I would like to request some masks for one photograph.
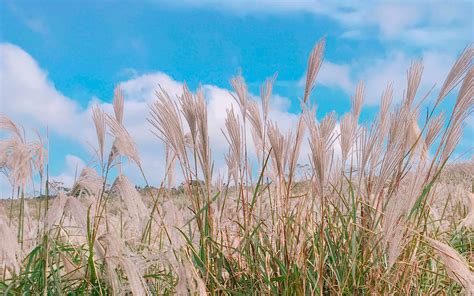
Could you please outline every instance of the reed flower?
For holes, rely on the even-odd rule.
[[[119,155],[125,156],[132,160],[140,167],[140,158],[135,144],[132,138],[124,126],[111,116],[107,115],[106,117],[106,121],[110,129],[112,134],[115,138],[112,146],[112,150],[109,159],[109,163],[115,159]]]
[[[458,252],[448,245],[437,240],[427,238],[427,241],[436,252],[448,271],[448,275],[455,281],[459,283],[466,291],[466,295],[470,295],[474,290],[474,272],[470,271],[470,270],[466,261],[463,257],[460,256]]]

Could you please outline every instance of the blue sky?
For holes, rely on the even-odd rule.
[[[160,178],[162,154],[161,144],[148,133],[146,104],[152,100],[153,90],[160,84],[178,92],[182,82],[186,81],[192,89],[204,84],[209,101],[214,107],[217,136],[228,98],[223,98],[230,87],[229,78],[241,72],[253,94],[258,94],[259,85],[268,77],[278,72],[273,108],[276,119],[289,126],[295,117],[303,91],[301,80],[305,72],[307,57],[315,43],[322,37],[326,38],[325,62],[321,70],[313,100],[318,106],[318,118],[334,109],[339,115],[349,110],[349,100],[359,80],[365,80],[367,97],[362,120],[371,118],[376,110],[381,92],[388,82],[394,82],[396,99],[402,97],[406,71],[413,59],[422,59],[426,68],[419,96],[434,84],[440,85],[457,55],[474,40],[474,8],[471,1],[454,1],[448,4],[440,2],[366,2],[362,4],[351,2],[277,1],[180,1],[180,5],[169,1],[14,1],[0,0],[0,72],[1,76],[0,111],[29,127],[36,127],[43,131],[49,126],[51,146],[50,174],[70,183],[75,167],[90,163],[90,145],[96,145],[89,113],[92,103],[101,104],[105,109],[110,108],[114,86],[121,83],[127,96],[126,121],[137,136],[136,140],[144,158],[149,158],[147,169],[156,181]],[[472,148],[474,122],[471,115],[459,152]],[[214,150],[216,154],[225,150],[217,139]],[[448,108],[454,98],[450,98],[444,107]]]

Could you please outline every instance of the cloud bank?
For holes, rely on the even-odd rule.
[[[0,106],[3,113],[26,127],[36,127],[44,130],[47,126],[49,131],[70,139],[93,154],[90,144],[95,145],[96,139],[91,115],[93,105],[98,105],[109,114],[113,114],[113,107],[111,103],[92,99],[87,108],[81,108],[74,100],[60,93],[48,78],[47,74],[30,55],[17,46],[10,44],[1,44],[0,49],[2,56],[2,61],[0,65],[1,83]],[[161,87],[174,97],[182,93],[183,83],[174,80],[163,72],[157,72],[142,75],[119,83],[124,92],[125,100],[124,124],[137,144],[145,172],[154,184],[160,183],[165,171],[165,156],[163,144],[150,132],[151,126],[146,119],[149,113],[149,106],[155,99],[155,90]],[[239,110],[229,90],[212,85],[204,84],[202,86],[208,105],[209,134],[216,172],[224,173],[225,164],[224,155],[228,148],[223,132],[226,115],[226,110],[233,106],[234,110]],[[271,106],[270,118],[278,122],[279,126],[284,130],[295,125],[297,120],[297,115],[288,111],[289,104],[286,98],[276,95]],[[73,182],[76,169],[80,170],[85,164],[83,160],[74,155],[67,154],[65,158],[64,173],[51,178],[64,182],[68,187]],[[132,165],[125,165],[125,171],[136,179],[140,179],[140,172]],[[248,132],[248,143],[252,145],[251,136]]]

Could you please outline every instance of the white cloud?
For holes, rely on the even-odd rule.
[[[140,101],[145,101],[149,102],[155,100],[155,92],[160,86],[168,92],[173,97],[182,93],[182,84],[173,80],[174,79],[163,73],[159,72],[157,73],[145,74],[140,76],[136,76],[132,79],[122,82],[120,85],[129,100]]]
[[[50,179],[52,181],[60,182],[66,187],[70,188],[73,184],[76,178],[78,178],[83,168],[86,166],[83,160],[75,155],[67,154],[65,157],[65,162],[66,166],[62,173],[56,176],[51,176]]]
[[[355,85],[350,76],[351,68],[349,65],[341,64],[336,64],[328,61],[324,61],[321,66],[320,70],[317,77],[317,83],[321,84],[328,87],[334,87],[339,88],[343,90],[348,93],[354,92]],[[304,86],[306,79],[304,75],[299,82],[300,86]]]
[[[364,80],[366,84],[366,103],[370,105],[379,105],[381,96],[388,83],[393,83],[394,91],[394,101],[401,101],[405,89],[407,85],[407,72],[411,63],[414,59],[399,51],[394,51],[387,56],[387,58],[375,60],[370,66],[357,75],[357,80]],[[424,66],[424,70],[418,93],[419,97],[425,95],[428,90],[436,84],[435,90],[439,89],[443,82],[449,70],[455,59],[453,56],[437,52],[430,51],[422,54],[420,58]]]
[[[270,102],[270,109],[275,110],[282,110],[286,111],[290,109],[291,105],[291,101],[289,98],[281,96],[277,94],[273,94],[271,99]],[[256,100],[261,100],[257,98],[258,99],[253,98]]]
[[[109,114],[113,114],[113,108],[111,103],[101,101],[93,97],[87,108],[82,108],[72,99],[61,94],[48,79],[47,74],[30,55],[18,47],[10,44],[1,44],[2,59],[0,63],[0,73],[1,79],[0,106],[3,113],[27,127],[36,127],[43,131],[47,125],[50,131],[72,139],[87,149],[96,143],[95,132],[91,117],[91,106],[97,104]],[[155,98],[155,91],[160,86],[164,89],[173,97],[182,93],[182,82],[176,81],[164,73],[156,72],[134,77],[120,83],[125,95],[125,106],[124,123],[129,132],[136,141],[145,171],[150,182],[154,184],[160,183],[165,171],[164,150],[163,144],[150,132],[151,126],[146,119],[149,115],[149,105]],[[203,88],[208,105],[209,136],[215,165],[215,171],[225,172],[224,152],[227,152],[228,146],[222,131],[224,127],[227,109],[234,105],[235,112],[239,110],[229,90],[212,85],[203,84]],[[290,103],[287,98],[275,95],[271,101],[270,118],[278,122],[279,126],[284,130],[296,125],[297,115],[293,114],[288,111]],[[66,162],[64,172],[54,178],[68,185],[72,183],[77,167],[79,173],[85,162],[73,155],[65,155]],[[133,164],[127,164],[124,168],[126,173],[131,175],[135,181],[142,183],[141,174]],[[250,156],[254,158],[252,139],[248,131],[248,140]],[[256,100],[256,96],[250,95]]]
[[[69,135],[74,131],[77,138],[85,140],[86,130],[77,128],[85,120],[82,111],[76,102],[66,97],[56,90],[53,84],[47,79],[47,75],[30,55],[17,46],[10,44],[0,44],[0,106],[1,112],[6,114],[28,126],[43,129],[47,127],[62,135]]]
[[[434,90],[438,90],[441,86],[456,58],[455,56],[439,51],[428,51],[424,52],[417,58],[410,57],[402,51],[396,50],[392,50],[386,57],[371,59],[370,63],[362,62],[355,62],[348,64],[336,64],[328,61],[324,61],[318,74],[316,83],[332,88],[338,88],[344,91],[347,95],[352,96],[359,81],[364,81],[366,98],[365,103],[368,105],[377,105],[380,103],[381,95],[388,83],[392,83],[394,88],[394,101],[400,101],[407,84],[407,73],[412,61],[421,60],[424,66],[424,70],[419,90],[418,95],[424,95],[431,87],[436,86]],[[300,87],[304,87],[306,79],[304,74],[297,83]]]
[[[401,31],[417,23],[421,16],[421,11],[417,9],[411,7],[405,3],[388,3],[376,6],[373,12],[373,18],[369,18],[376,24],[380,26],[380,29],[385,36],[391,37],[397,35]]]
[[[397,1],[341,1],[285,0],[274,1],[270,0],[253,1],[249,0],[232,0],[228,1],[208,0],[186,0],[174,5],[182,5],[226,10],[238,14],[256,13],[261,14],[283,14],[303,12],[324,16],[332,19],[341,24],[348,32],[343,33],[344,37],[358,38],[366,36],[371,29],[375,29],[376,35],[370,32],[370,36],[386,40],[404,41],[411,46],[422,45],[427,41],[442,47],[450,46],[456,48],[460,44],[472,41],[472,28],[474,24],[472,17],[472,3],[468,1],[435,2],[417,1],[405,1],[401,3]],[[414,38],[413,34],[427,37],[434,33],[436,38],[423,38],[419,39]],[[438,38],[438,34],[444,30],[444,38]]]

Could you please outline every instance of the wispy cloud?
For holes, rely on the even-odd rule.
[[[328,87],[335,88],[341,88],[344,92],[349,93],[353,92],[355,89],[355,84],[351,76],[351,66],[347,64],[339,64],[333,63],[329,61],[324,61],[317,77],[317,83]],[[304,87],[306,81],[306,77],[304,74],[298,82],[299,87]]]
[[[75,155],[67,154],[65,157],[65,167],[62,173],[58,175],[54,176],[50,176],[50,180],[62,183],[64,187],[71,187],[76,179],[78,178],[80,174],[82,169],[86,166],[85,162],[82,159]]]
[[[375,58],[368,60],[360,61],[344,64],[338,64],[328,61],[324,61],[317,79],[317,83],[330,88],[337,88],[342,90],[348,95],[353,95],[356,85],[360,81],[364,81],[366,86],[366,99],[365,103],[368,105],[377,105],[380,103],[381,95],[387,84],[392,83],[394,87],[394,101],[400,101],[407,83],[406,74],[412,61],[421,60],[424,66],[424,71],[420,88],[420,93],[425,92],[434,87],[435,91],[441,86],[449,70],[456,58],[456,54],[449,54],[438,51],[427,51],[417,56],[409,56],[404,51],[398,50],[393,50],[383,58]],[[301,78],[296,84],[301,87],[304,87],[305,77],[303,74]]]
[[[278,1],[264,0],[260,1],[244,0],[239,1],[235,0],[226,1],[210,0],[187,0],[174,5],[184,5],[194,7],[204,7],[210,9],[218,9],[239,14],[278,14],[299,13],[303,12],[332,19],[344,27],[346,31],[340,37],[351,38],[366,38],[368,33],[373,38],[402,42],[410,46],[423,46],[427,44],[439,46],[456,46],[472,39],[472,30],[474,23],[472,17],[473,7],[471,1],[434,2],[430,1],[333,1],[295,0],[282,0]]]
[[[51,32],[46,24],[44,19],[39,16],[32,13],[28,12],[20,7],[11,2],[6,5],[20,21],[27,27],[34,32],[43,35],[47,35]]]

